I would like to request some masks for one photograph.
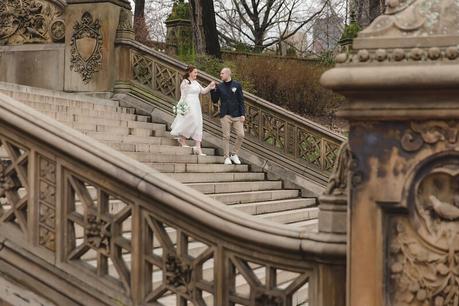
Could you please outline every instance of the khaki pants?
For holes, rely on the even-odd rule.
[[[233,128],[235,132],[237,137],[233,152],[231,153],[238,154],[241,147],[244,136],[244,124],[240,121],[240,117],[232,117],[227,115],[220,119],[221,120],[223,136],[223,142],[224,154],[225,158],[230,156],[230,143],[229,145],[230,138],[231,128]]]

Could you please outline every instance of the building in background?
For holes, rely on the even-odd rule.
[[[285,40],[280,42],[280,47],[279,54],[283,56],[304,56],[308,51],[308,36],[307,32],[299,31]]]
[[[326,17],[318,18],[313,25],[313,43],[312,48],[314,53],[321,53],[329,50],[333,50],[336,46],[341,37],[344,23],[344,19],[336,14],[332,9]]]

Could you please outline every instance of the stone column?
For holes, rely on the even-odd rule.
[[[128,0],[113,0],[109,1],[93,0],[67,0],[68,5],[65,11],[66,34],[65,37],[65,75],[64,90],[68,91],[87,92],[107,92],[112,91],[116,73],[115,40],[120,31],[119,27],[120,17],[124,18],[129,15],[130,5]]]
[[[175,3],[169,16],[166,22],[167,31],[166,40],[166,51],[169,55],[190,56],[194,53],[193,46],[193,35],[190,12],[190,5],[182,0]]]
[[[378,18],[354,40],[352,54],[339,54],[336,59],[339,65],[322,76],[322,84],[346,96],[350,103],[339,115],[350,120],[349,146],[352,153],[354,166],[349,174],[352,182],[350,189],[347,275],[348,273],[347,306],[417,305],[458,305],[459,301],[459,63],[458,55],[459,31],[459,2],[446,0],[388,1],[386,13]]]

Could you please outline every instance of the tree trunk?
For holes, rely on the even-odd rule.
[[[261,30],[256,30],[254,34],[254,50],[256,53],[260,53],[262,52],[264,48],[263,44],[264,40],[264,37],[265,33]]]
[[[135,8],[134,17],[138,18],[139,17],[144,18],[145,10],[145,0],[135,0]]]
[[[197,54],[207,54],[221,59],[220,46],[218,38],[213,0],[191,0],[190,3],[191,7],[192,23],[193,28],[195,49]]]

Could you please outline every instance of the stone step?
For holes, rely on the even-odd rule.
[[[316,198],[295,198],[293,199],[279,200],[273,201],[257,202],[245,204],[236,204],[231,206],[231,207],[252,215],[257,215],[288,210],[306,208],[316,206]]]
[[[222,182],[245,181],[256,181],[265,179],[265,173],[254,173],[250,172],[246,173],[231,172],[227,173],[215,173],[209,172],[211,173],[168,173],[168,177],[169,176],[183,183],[211,182]]]
[[[87,110],[83,110],[79,111],[75,109],[65,113],[53,112],[42,111],[40,112],[55,119],[59,121],[71,120],[67,118],[72,118],[76,115],[89,116],[101,118],[105,119],[122,120],[134,120],[139,121],[148,122],[149,118],[148,116],[143,116],[134,114],[130,114],[113,112],[93,111]]]
[[[156,145],[137,143],[138,144],[132,143],[116,143],[111,141],[106,143],[109,146],[119,151],[124,152],[144,152],[165,154],[178,155],[193,155],[193,148],[186,148],[175,145],[176,146],[164,145]],[[210,156],[215,156],[215,149],[211,148],[202,148],[203,153]],[[100,142],[105,143],[105,140]]]
[[[102,132],[111,134],[116,135],[124,136],[131,135],[147,137],[152,136],[162,136],[165,132],[150,129],[132,128],[122,127],[118,127],[102,125],[94,125],[85,123],[81,124],[73,122],[61,122],[85,134],[92,132]]]
[[[208,183],[210,182],[202,183],[187,183],[186,185],[192,188],[205,194],[233,193],[246,192],[265,190],[278,190],[282,188],[282,181],[253,181],[251,182],[230,182]]]
[[[19,99],[19,101],[36,109],[40,111],[65,112],[76,110],[87,110],[98,111],[113,112],[131,114],[135,114],[135,108],[131,108],[123,107],[112,105],[103,105],[86,102],[67,100],[55,101],[51,102],[45,101],[40,101],[41,98],[33,97],[27,100],[25,99]]]
[[[109,106],[115,107],[119,107],[119,101],[107,99],[98,98],[81,94],[67,93],[59,91],[47,92],[45,94],[46,89],[33,88],[31,91],[28,88],[27,91],[5,88],[12,84],[6,84],[2,83],[4,84],[0,84],[0,92],[12,97],[17,100],[22,101],[31,101],[36,103],[75,106],[82,104],[86,105],[87,104]]]
[[[258,215],[261,218],[275,222],[280,223],[287,224],[295,222],[305,221],[306,220],[317,219],[319,210],[318,207],[312,207],[310,208],[304,208],[285,211],[276,212]]]
[[[218,173],[239,172],[241,173],[248,172],[249,168],[248,165],[235,165],[213,164],[206,164],[184,163],[179,163],[157,162],[155,163],[145,163],[148,165],[163,173]]]
[[[237,193],[224,193],[213,195],[209,195],[210,197],[215,199],[225,204],[241,204],[246,203],[261,202],[275,200],[288,199],[295,198],[299,197],[299,190],[276,190],[272,191],[268,190],[266,191],[243,192]]]
[[[142,121],[131,120],[113,119],[94,117],[90,115],[80,115],[72,114],[68,116],[62,116],[61,113],[58,119],[61,122],[70,122],[75,124],[79,124],[83,126],[86,124],[89,125],[101,125],[117,127],[134,128],[141,128],[157,130],[166,130],[166,126],[165,124]]]
[[[221,156],[208,156],[186,155],[176,155],[160,154],[156,154],[144,152],[125,152],[123,153],[136,160],[145,163],[172,163],[195,164],[223,164],[224,158]]]
[[[146,137],[142,136],[128,135],[127,136],[110,134],[103,132],[87,132],[86,135],[104,143],[121,143],[136,144],[167,145],[177,145],[177,141],[168,137],[162,136],[152,136]]]

